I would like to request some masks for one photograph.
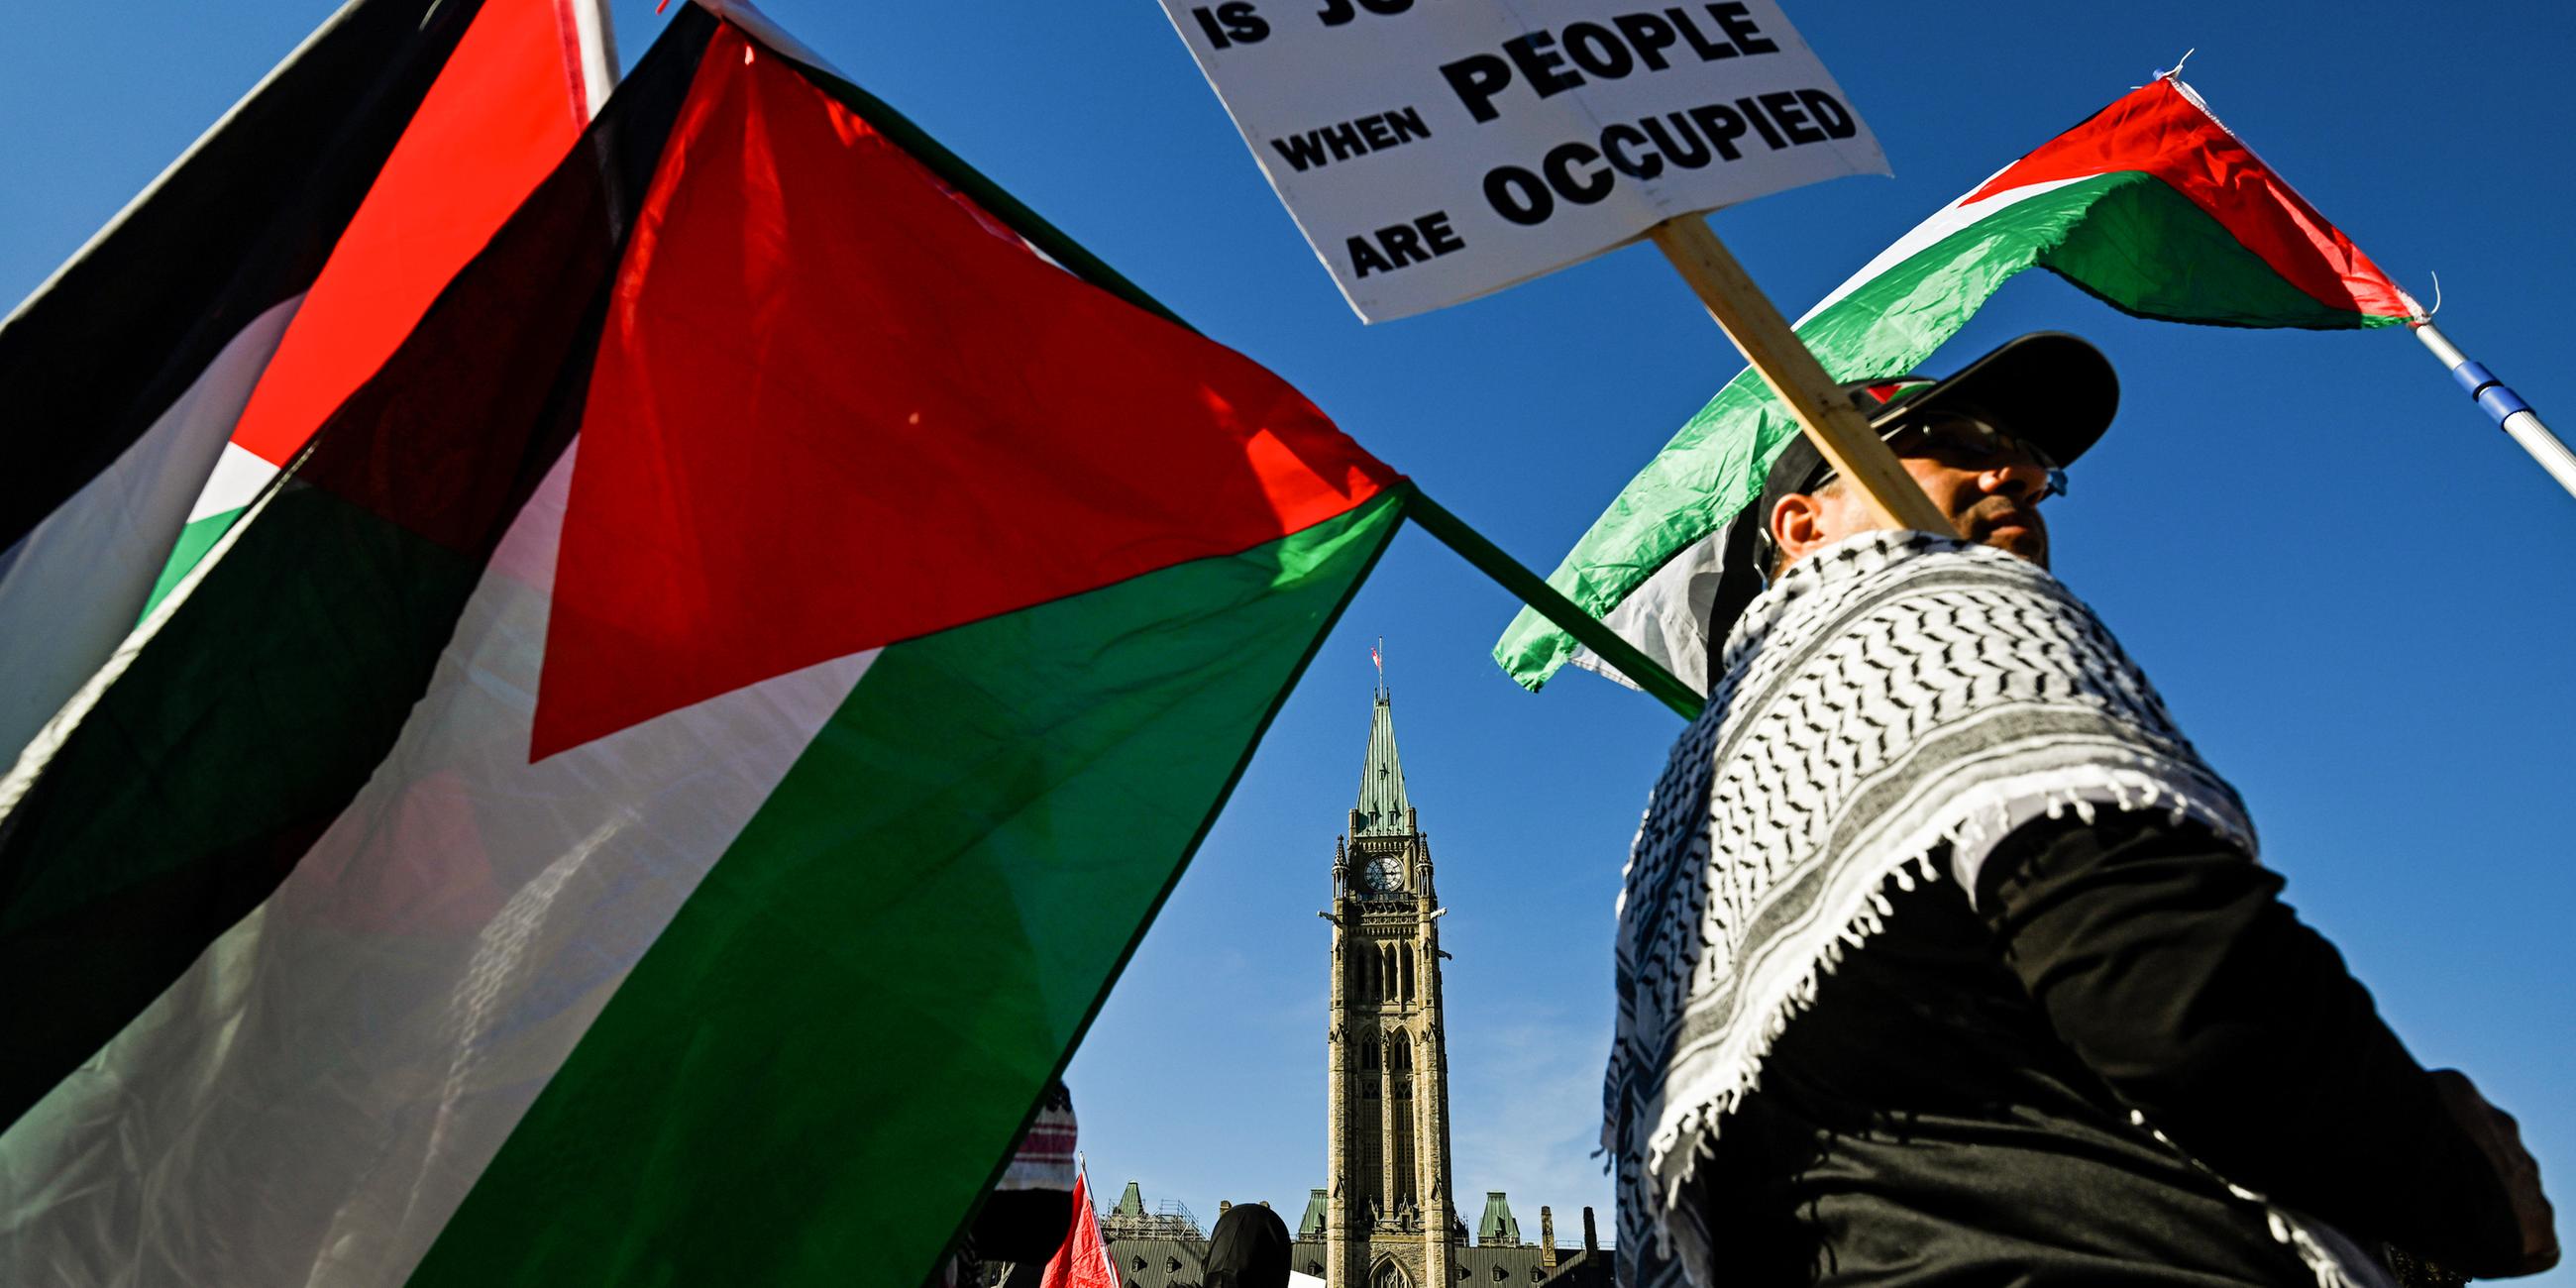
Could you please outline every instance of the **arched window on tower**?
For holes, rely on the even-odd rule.
[[[1365,1041],[1362,1050],[1361,1067],[1363,1071],[1376,1071],[1379,1066],[1379,1049],[1377,1040],[1373,1036]]]
[[[1409,1288],[1401,1267],[1391,1259],[1380,1263],[1370,1278],[1370,1288]]]
[[[1397,969],[1395,948],[1391,945],[1382,950],[1381,968],[1386,985],[1382,995],[1391,1001],[1395,998],[1397,991]]]
[[[1408,947],[1400,962],[1401,980],[1401,993],[1405,1001],[1409,1002],[1413,1000],[1415,995],[1415,961],[1416,953]]]
[[[1409,1073],[1412,1067],[1411,1051],[1409,1035],[1399,1030],[1390,1040],[1388,1060],[1389,1070],[1400,1075]]]

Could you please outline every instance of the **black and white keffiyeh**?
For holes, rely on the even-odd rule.
[[[1718,1283],[1700,1214],[1675,1208],[1677,1193],[1735,1105],[1756,1089],[1762,1060],[1845,952],[1862,949],[1891,908],[1884,890],[1948,877],[1973,893],[1978,868],[1995,845],[2029,820],[2106,810],[2157,810],[2201,822],[2251,855],[2255,836],[2237,794],[2200,759],[2145,678],[2088,608],[2044,570],[2000,551],[1917,532],[1874,530],[1804,558],[1749,607],[1725,647],[1706,711],[1675,744],[1625,873],[1618,932],[1619,1025],[1608,1075],[1605,1142],[1616,1160],[1622,1259],[1659,1243],[1696,1283]]]

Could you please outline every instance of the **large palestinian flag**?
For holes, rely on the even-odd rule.
[[[2190,88],[2168,74],[2140,88],[1996,174],[1907,233],[1806,314],[1795,329],[1835,379],[1870,380],[1908,373],[1961,328],[2005,281],[2030,266],[2044,267],[2125,313],[2173,321],[2254,327],[2369,328],[2420,317],[2413,300],[2218,121]],[[1756,374],[1747,369],[1721,390],[1626,487],[1550,577],[1549,582],[1696,689],[1706,690],[1705,621],[1717,578],[1717,535],[1758,494],[1770,463],[1799,429]],[[1524,609],[1496,645],[1495,658],[1515,679],[1535,690],[1569,660],[1604,669],[1568,635]]]
[[[589,0],[351,0],[0,326],[0,387],[12,465],[0,481],[0,766],[14,759],[170,587],[417,320],[433,295],[558,161],[603,93],[608,52]]]
[[[49,755],[23,760],[0,794],[0,964],[12,984],[0,1140],[0,1282],[296,1284],[920,1284],[997,1169],[1312,650],[1398,523],[1403,483],[1263,369],[1061,266],[1092,262],[840,79],[729,22],[684,8],[572,152],[457,277],[146,630]]]

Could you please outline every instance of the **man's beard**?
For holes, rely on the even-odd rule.
[[[1989,495],[1982,498],[1960,517],[1960,527],[1968,540],[2003,550],[2045,568],[2049,566],[2047,533],[2036,508],[2002,495]],[[2010,525],[2020,529],[1998,538],[1995,530]]]

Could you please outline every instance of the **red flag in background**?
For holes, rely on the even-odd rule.
[[[1118,1276],[1103,1241],[1087,1185],[1087,1174],[1078,1174],[1071,1204],[1072,1214],[1066,1238],[1044,1272],[1040,1288],[1117,1288]]]

